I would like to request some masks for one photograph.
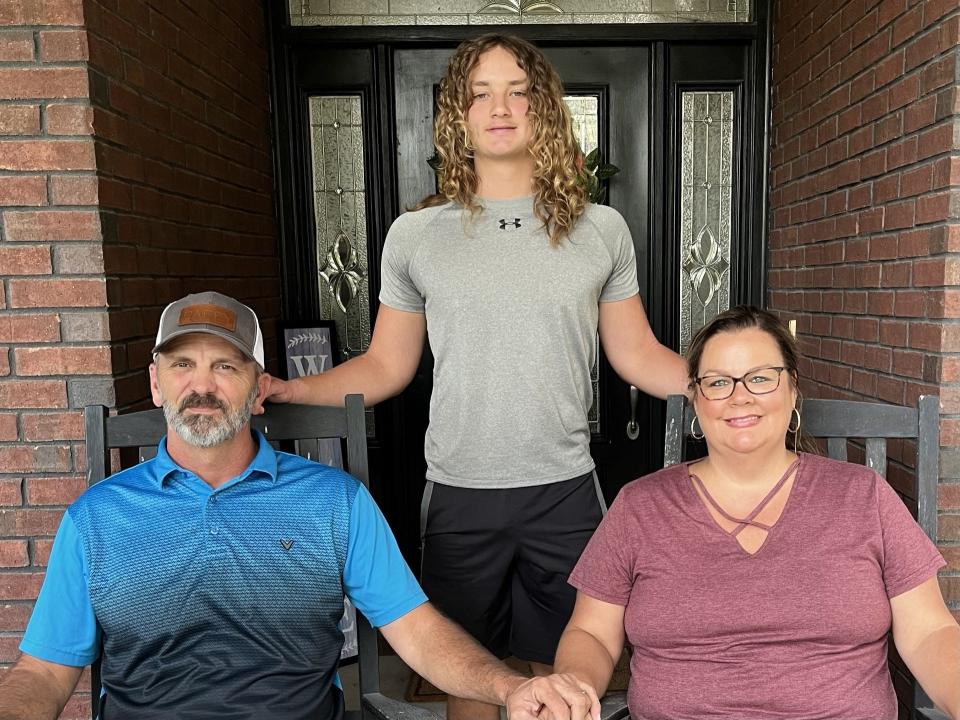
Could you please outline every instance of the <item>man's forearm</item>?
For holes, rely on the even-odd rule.
[[[615,662],[603,644],[587,631],[577,628],[568,626],[560,640],[554,668],[556,673],[569,673],[592,686],[600,698],[605,694],[614,670]]]
[[[52,682],[48,674],[38,669],[25,667],[22,661],[8,671],[0,685],[0,720],[56,720],[69,698],[69,694]]]
[[[383,628],[384,635],[405,662],[435,686],[454,696],[495,704],[503,705],[508,694],[525,681],[525,677],[507,667],[481,646],[456,624],[444,617],[429,604],[424,604],[394,623]]]

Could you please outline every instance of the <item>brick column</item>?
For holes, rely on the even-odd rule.
[[[217,288],[252,304],[262,319],[268,363],[276,353],[276,323],[279,312],[279,272],[274,228],[265,16],[261,0],[168,2],[79,0],[0,0],[0,674],[16,657],[20,637],[41,583],[53,536],[64,509],[85,487],[81,407],[94,402],[129,410],[149,403],[146,365],[163,304],[188,292]],[[62,717],[77,720],[89,718],[88,679],[84,678]]]
[[[19,640],[41,582],[53,535],[64,507],[85,488],[81,407],[90,402],[113,404],[111,350],[107,343],[106,298],[87,68],[87,46],[81,0],[61,0],[57,2],[0,2],[0,291],[0,664],[15,659]],[[63,717],[87,717],[90,709],[83,699],[73,699]]]
[[[772,177],[769,290],[769,306],[797,319],[806,356],[803,389],[814,396],[877,400],[914,406],[920,394],[939,394],[942,410],[939,545],[950,565],[940,578],[943,592],[955,614],[960,617],[960,248],[960,77],[960,7],[955,0],[845,0],[829,3],[806,0],[776,2],[774,32]],[[891,483],[911,495],[910,464],[914,447],[892,444]]]

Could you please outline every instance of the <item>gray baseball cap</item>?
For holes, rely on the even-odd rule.
[[[161,316],[153,354],[160,352],[163,346],[175,338],[192,333],[204,333],[214,335],[228,341],[264,369],[263,339],[257,317],[252,309],[236,300],[217,292],[209,291],[189,295],[168,305]]]

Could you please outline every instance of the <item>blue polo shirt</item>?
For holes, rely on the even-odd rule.
[[[338,626],[346,593],[374,626],[388,624],[427,600],[405,562],[389,528],[366,489],[345,472],[274,450],[257,432],[258,454],[240,475],[215,489],[172,461],[162,440],[155,458],[112,476],[87,490],[66,512],[53,545],[46,578],[20,647],[27,655],[62,664],[82,667],[95,659],[103,646],[104,720],[123,718],[261,718],[326,720],[342,714],[342,697],[333,682],[343,638]]]

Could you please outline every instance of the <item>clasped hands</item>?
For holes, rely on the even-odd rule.
[[[573,674],[554,674],[549,676],[531,678],[520,684],[511,692],[506,701],[507,715],[510,720],[600,720],[600,704],[595,688],[579,680]]]

